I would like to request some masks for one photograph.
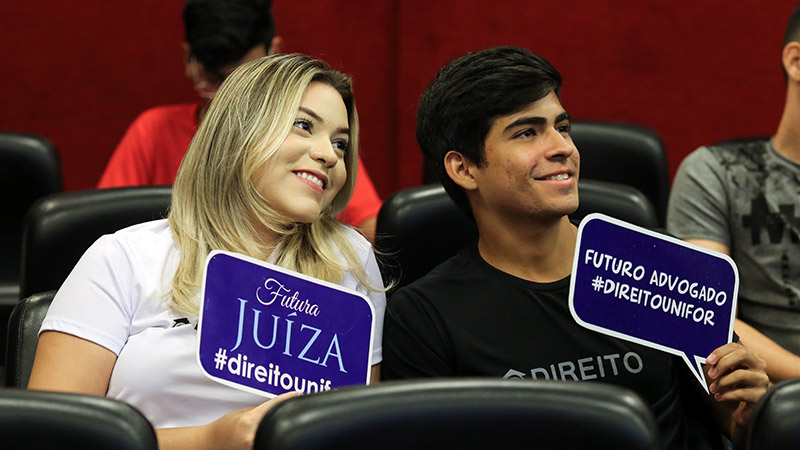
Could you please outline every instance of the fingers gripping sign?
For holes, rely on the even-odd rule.
[[[569,303],[572,315],[579,324],[592,330],[677,355],[683,358],[703,387],[708,391],[703,370],[707,355],[732,341],[738,288],[738,271],[730,257],[599,214],[591,214],[581,221],[571,280]]]
[[[712,381],[709,388],[715,399],[720,402],[729,402],[728,408],[734,421],[742,427],[746,424],[756,403],[771,385],[769,378],[766,373],[766,364],[754,351],[738,343],[729,343],[715,350],[706,358],[708,378]]]

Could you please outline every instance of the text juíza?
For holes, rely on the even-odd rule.
[[[274,349],[289,357],[293,357],[314,364],[325,367],[333,360],[338,364],[338,370],[343,373],[347,373],[343,360],[337,333],[326,333],[322,329],[301,323],[296,323],[297,312],[294,312],[283,318],[272,313],[268,316],[256,308],[247,308],[248,301],[239,297],[240,306],[236,342],[231,351],[235,351],[246,337],[245,328],[252,328],[252,341],[258,347],[265,350]],[[252,320],[252,327],[248,326]]]

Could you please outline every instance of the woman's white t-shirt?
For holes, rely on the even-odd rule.
[[[88,249],[57,293],[39,332],[53,330],[77,336],[103,346],[118,355],[111,375],[107,396],[131,404],[143,413],[155,428],[163,428],[204,425],[231,411],[260,404],[265,398],[220,384],[208,378],[202,373],[197,361],[197,317],[176,312],[167,306],[171,284],[180,256],[166,220],[158,220],[133,226],[100,238]],[[361,284],[352,273],[347,273],[340,285],[357,291],[369,297],[376,313],[371,364],[378,364],[382,358],[382,327],[386,300],[384,293],[371,291]],[[382,286],[380,273],[370,244],[354,230],[349,230],[351,241],[372,284]]]

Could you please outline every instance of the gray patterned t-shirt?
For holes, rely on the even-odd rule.
[[[667,230],[681,239],[706,239],[726,244],[740,271],[739,317],[795,353],[800,353],[800,165],[787,159],[777,152],[771,141],[760,140],[739,142],[699,148],[683,161],[674,180],[668,209]]]

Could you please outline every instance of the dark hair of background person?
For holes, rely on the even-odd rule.
[[[783,45],[785,45],[791,42],[800,40],[800,2],[789,17],[785,31]]]
[[[261,44],[268,50],[275,35],[275,27],[271,9],[272,0],[189,0],[184,4],[183,15],[186,41],[190,48],[191,56],[197,59],[209,71],[218,71],[222,67],[240,60],[249,50]]]
[[[443,162],[444,157],[449,150],[457,151],[482,168],[485,163],[484,141],[495,119],[516,112],[554,91],[559,96],[561,77],[557,70],[544,58],[525,49],[512,46],[504,46],[470,53],[454,60],[442,68],[423,94],[418,107],[416,127],[417,141],[425,156],[432,165],[437,176],[454,202],[471,216],[471,209],[465,193],[446,173]]]

